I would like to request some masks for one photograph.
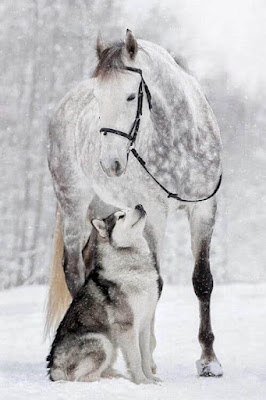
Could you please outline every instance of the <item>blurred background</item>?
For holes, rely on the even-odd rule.
[[[213,108],[219,123],[224,146],[224,176],[222,186],[217,196],[219,207],[212,248],[212,270],[216,283],[241,282],[258,282],[266,280],[266,48],[266,4],[264,0],[188,0],[141,0],[2,0],[0,4],[0,141],[1,145],[0,168],[0,227],[1,237],[0,260],[0,289],[18,285],[47,282],[53,229],[55,220],[55,200],[46,160],[46,140],[48,120],[60,99],[80,81],[90,76],[96,64],[95,43],[99,30],[106,41],[124,39],[126,28],[131,29],[136,37],[156,42],[184,61],[200,82]],[[183,284],[191,281],[193,262],[190,250],[190,240],[188,224],[184,214],[181,212],[169,218],[162,260],[163,276],[166,282]]]

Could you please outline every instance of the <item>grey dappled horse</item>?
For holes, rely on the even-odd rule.
[[[193,277],[194,289],[199,301],[200,311],[199,341],[202,348],[201,358],[197,363],[198,374],[205,376],[222,376],[222,369],[213,350],[214,337],[210,319],[210,300],[213,284],[209,261],[210,243],[215,220],[216,202],[215,193],[221,173],[221,143],[219,129],[212,110],[197,81],[173,60],[167,51],[155,44],[141,40],[136,41],[131,31],[127,31],[125,42],[120,42],[110,46],[99,39],[97,43],[98,64],[92,78],[82,82],[65,96],[59,105],[50,125],[48,160],[58,204],[57,223],[48,310],[48,326],[58,322],[70,300],[69,292],[74,296],[84,282],[86,273],[82,254],[90,234],[90,218],[107,216],[113,208],[132,207],[141,202],[147,212],[151,235],[147,232],[153,250],[158,260],[165,229],[167,214],[170,209],[184,209],[188,217],[191,233],[191,244],[195,262]],[[208,197],[204,202],[186,202],[179,199],[202,199]],[[166,196],[165,187],[168,193],[178,193],[178,196]],[[145,162],[146,170],[137,155]],[[62,259],[64,264],[65,280],[63,275]],[[155,180],[160,182],[164,190]]]

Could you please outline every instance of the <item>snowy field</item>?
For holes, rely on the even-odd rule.
[[[136,385],[125,379],[104,380],[92,383],[52,383],[46,378],[45,359],[50,345],[42,340],[43,312],[46,286],[22,287],[0,292],[0,312],[1,316],[0,335],[0,398],[4,400],[45,399],[97,400],[102,399],[150,399],[215,400],[220,399],[229,400],[242,399],[257,400],[266,398],[266,284],[254,285],[215,286],[212,304],[213,328],[216,336],[215,349],[224,369],[224,376],[220,378],[200,378],[196,376],[195,362],[201,350],[197,341],[198,317],[197,301],[190,286],[186,287],[166,285],[157,312],[157,346],[155,357],[158,368],[158,376],[164,381],[159,385]],[[116,368],[125,372],[124,363],[120,357]]]

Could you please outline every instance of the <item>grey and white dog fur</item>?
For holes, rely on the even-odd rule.
[[[94,381],[101,378],[115,375],[112,367],[116,358],[117,348],[121,349],[133,381],[138,384],[143,383],[151,383],[159,380],[153,373],[155,368],[152,355],[155,345],[153,330],[155,308],[161,293],[162,283],[155,259],[143,234],[147,214],[141,204],[132,209],[119,210],[103,220],[95,219],[91,221],[96,231],[94,246],[94,268],[90,273],[84,285],[77,293],[58,329],[48,358],[47,356],[50,379],[54,381],[60,380],[75,381]]]

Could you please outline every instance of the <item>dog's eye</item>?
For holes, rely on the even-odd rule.
[[[118,220],[123,219],[125,216],[125,214],[121,215],[118,217]]]
[[[131,94],[127,99],[127,101],[131,101],[135,99],[136,95],[135,94]]]

